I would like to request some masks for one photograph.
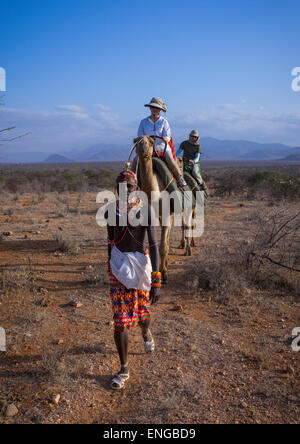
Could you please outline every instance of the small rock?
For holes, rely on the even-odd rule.
[[[70,301],[67,305],[71,306],[75,308],[79,308],[83,306],[83,304],[77,301]]]
[[[14,233],[10,231],[5,232],[1,233],[5,236],[10,236]]]
[[[24,239],[28,239],[28,235],[26,233],[24,236]]]
[[[247,408],[248,406],[246,402],[244,401],[239,405],[243,408]]]
[[[60,401],[61,395],[59,394],[55,395],[54,395],[52,400],[54,404],[58,405],[59,401]]]
[[[6,411],[5,413],[6,417],[13,417],[17,415],[18,414],[18,410],[16,406],[13,404],[9,404],[7,407]]]
[[[171,311],[175,311],[182,312],[183,310],[183,309],[182,305],[176,305],[172,307],[171,310]]]
[[[64,343],[64,340],[62,339],[58,339],[52,342],[54,343],[52,344],[56,345],[60,345]]]
[[[63,228],[59,226],[58,229],[61,231],[63,231]]]

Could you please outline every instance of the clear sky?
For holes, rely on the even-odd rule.
[[[18,148],[42,151],[86,148],[89,144],[105,142],[127,143],[135,136],[139,120],[147,115],[147,110],[142,106],[154,96],[161,96],[168,105],[167,117],[171,125],[175,142],[179,142],[194,127],[203,136],[234,139],[240,138],[263,142],[279,142],[300,146],[300,92],[294,92],[291,87],[293,67],[300,66],[299,36],[300,4],[298,0],[163,0],[155,2],[139,0],[12,0],[0,3],[0,67],[6,68],[7,90],[5,94],[5,109],[0,109],[0,124],[15,123],[20,130],[32,131],[32,135],[15,143]]]

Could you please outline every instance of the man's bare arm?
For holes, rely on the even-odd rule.
[[[155,219],[155,214],[153,209],[151,205],[149,205],[148,213],[149,215],[147,231],[148,236],[150,257],[153,271],[159,271],[160,264],[159,247],[156,228],[153,224]]]
[[[160,262],[159,250],[156,227],[150,222],[155,220],[155,216],[153,208],[149,204],[148,215],[149,213],[148,225],[147,229],[149,245],[150,255],[151,262],[153,271],[159,271]],[[159,297],[160,288],[156,287],[152,287],[150,293],[150,298],[152,304],[156,303]]]
[[[109,225],[107,222],[107,229],[108,247],[108,270],[110,270],[109,261],[110,263],[111,253],[111,249],[112,247],[110,241],[113,241],[114,239],[114,227]]]

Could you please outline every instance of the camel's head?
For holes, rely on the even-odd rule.
[[[140,160],[145,160],[150,159],[152,158],[155,140],[155,138],[150,136],[144,136],[134,139],[134,143],[136,143],[136,153]]]

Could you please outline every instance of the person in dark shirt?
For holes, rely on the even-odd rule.
[[[197,130],[192,130],[189,136],[189,140],[183,141],[178,149],[176,153],[177,157],[182,157],[181,152],[183,150],[183,159],[184,169],[190,172],[200,185],[204,183],[201,174],[200,165],[200,161],[201,147],[199,141],[199,134]]]

